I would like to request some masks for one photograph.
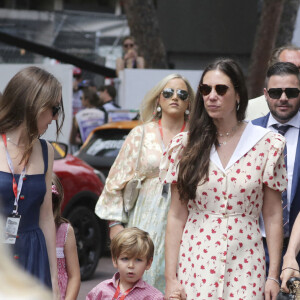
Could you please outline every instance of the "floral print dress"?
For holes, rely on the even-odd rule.
[[[282,136],[261,127],[248,123],[234,152],[227,166],[223,168],[215,147],[212,148],[210,157],[209,176],[204,184],[198,186],[195,199],[188,202],[188,218],[183,232],[178,263],[177,275],[180,282],[184,287],[189,300],[196,299],[215,299],[219,300],[238,299],[248,300],[252,299],[259,300],[264,300],[265,270],[265,255],[259,225],[259,217],[262,209],[264,193],[262,189],[264,185],[281,192],[285,190],[287,184],[286,173],[283,156],[285,141]],[[181,133],[173,139],[161,163],[161,180],[166,183],[176,183],[178,172],[178,165],[183,150],[187,143],[189,133]]]
[[[108,175],[104,189],[96,205],[95,212],[101,219],[121,221],[127,227],[137,227],[148,232],[152,238],[155,248],[154,256],[152,265],[150,269],[144,273],[143,279],[149,284],[164,292],[165,286],[164,271],[165,267],[164,256],[164,243],[167,215],[170,203],[170,193],[167,193],[167,188],[163,186],[159,179],[159,167],[163,152],[162,142],[157,122],[151,122],[144,125],[144,136],[140,159],[139,172],[141,178],[145,177],[135,205],[132,210],[126,212],[123,199],[123,191],[126,184],[134,175],[138,156],[138,152],[142,136],[142,126],[138,126],[131,130],[124,143]]]
[[[68,231],[70,224],[68,223],[61,223],[57,229],[56,234],[56,250],[57,260],[58,282],[59,288],[60,290],[61,300],[65,299],[68,281],[68,276],[66,266],[66,260],[64,251],[64,247],[66,243],[67,239]]]

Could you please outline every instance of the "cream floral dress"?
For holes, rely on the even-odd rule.
[[[163,185],[159,180],[159,164],[163,154],[162,143],[157,122],[151,122],[144,125],[144,137],[140,161],[140,173],[141,177],[145,176],[135,207],[128,213],[125,211],[123,203],[123,190],[126,184],[134,175],[138,153],[142,135],[142,126],[138,126],[133,129],[126,139],[110,171],[103,191],[96,205],[95,212],[101,219],[110,220],[117,220],[125,223],[126,227],[137,227],[148,232],[153,240],[155,247],[154,259],[151,268],[144,273],[143,279],[148,283],[163,292],[165,287],[164,270],[165,265],[164,260],[164,244],[166,220],[170,202],[170,194],[165,193],[166,187],[163,190]]]
[[[208,179],[203,185],[199,185],[196,192],[196,199],[188,202],[189,215],[183,233],[178,264],[177,275],[188,296],[187,300],[198,299],[205,300],[210,299],[223,300],[236,299],[248,300],[252,299],[259,300],[264,300],[265,270],[265,257],[259,225],[259,216],[261,212],[263,203],[263,189],[264,185],[281,192],[286,188],[287,182],[283,156],[285,141],[282,136],[252,124],[248,123],[236,148],[227,166],[224,169],[214,146],[211,153]],[[178,165],[183,150],[187,143],[188,133],[182,133],[174,137],[162,161],[160,177],[163,183],[177,183]]]

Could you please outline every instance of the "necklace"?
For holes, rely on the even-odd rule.
[[[217,130],[217,135],[220,137],[227,137],[231,135],[231,133],[235,132],[239,125],[241,121],[238,121],[236,125],[233,127],[232,127],[230,131],[225,133],[219,133]]]
[[[226,145],[230,140],[233,136],[241,122],[242,121],[238,121],[238,123],[233,127],[232,127],[230,131],[225,133],[219,133],[217,130],[217,134],[219,137],[223,137],[227,138],[227,141],[219,142],[218,140],[218,145],[219,147],[223,145]]]
[[[21,146],[13,141],[11,138],[7,137],[7,141],[11,143],[17,147],[20,148]]]

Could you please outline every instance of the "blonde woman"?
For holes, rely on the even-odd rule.
[[[162,155],[170,141],[176,134],[187,129],[187,124],[190,106],[194,99],[194,93],[188,81],[180,75],[172,74],[161,80],[144,98],[140,112],[144,125],[138,126],[132,130],[126,139],[118,156],[109,173],[104,190],[96,206],[96,214],[101,218],[110,221],[110,238],[112,238],[125,227],[137,227],[149,233],[155,245],[155,250],[152,268],[144,274],[144,280],[164,292],[164,242],[166,218],[170,202],[170,197],[167,186],[163,186],[159,180],[159,166]],[[132,210],[126,213],[123,203],[123,191],[128,181],[132,179],[134,175],[143,129],[144,133],[140,159],[139,176],[144,179],[135,205]]]
[[[6,238],[5,242],[12,245],[14,259],[30,273],[39,279],[41,283],[53,289],[54,299],[59,299],[59,292],[58,288],[55,241],[55,227],[52,210],[51,185],[54,153],[51,145],[39,137],[45,132],[52,121],[56,122],[58,133],[62,125],[64,114],[62,100],[62,86],[53,75],[44,70],[37,67],[28,67],[18,72],[8,83],[3,93],[0,104],[0,197],[3,202],[3,210],[7,223],[14,224],[14,228],[6,226],[6,232],[11,233]],[[59,114],[61,118],[60,126],[58,124]]]

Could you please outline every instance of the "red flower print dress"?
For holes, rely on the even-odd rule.
[[[177,271],[178,279],[185,289],[188,300],[197,299],[212,299],[221,300],[236,299],[248,300],[252,299],[259,300],[264,300],[265,272],[265,265],[264,250],[259,225],[259,216],[261,212],[263,203],[263,189],[264,185],[281,192],[285,190],[287,182],[283,156],[285,141],[282,136],[261,127],[248,123],[234,152],[228,164],[224,170],[215,147],[212,148],[210,157],[209,176],[205,184],[199,185],[196,194],[196,199],[188,202],[189,215],[183,232]],[[188,133],[179,133],[172,141],[162,160],[160,176],[162,182],[171,183],[176,183],[178,172],[178,163],[188,139]]]

